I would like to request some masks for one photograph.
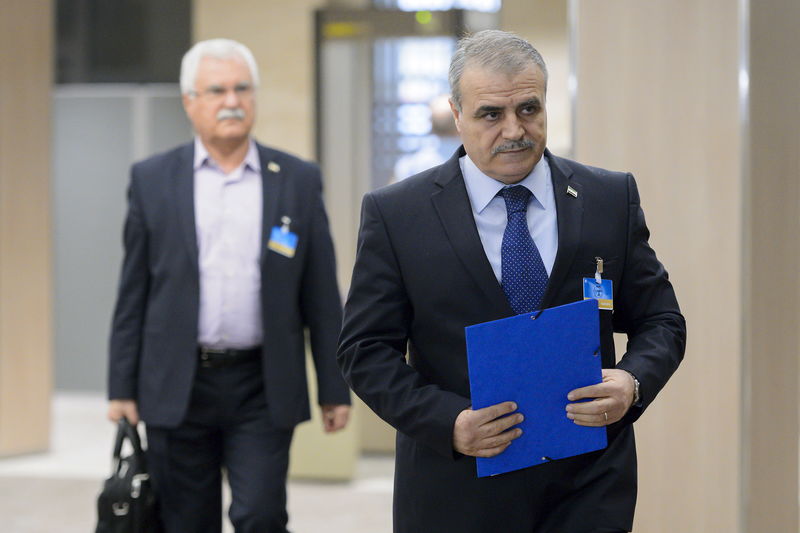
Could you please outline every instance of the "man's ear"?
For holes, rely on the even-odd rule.
[[[452,97],[448,99],[448,100],[454,119],[457,130],[460,134],[461,130],[460,120],[461,116],[461,111],[457,107],[453,101]]]
[[[188,114],[189,110],[189,105],[193,99],[192,96],[191,97],[189,93],[183,93],[182,96],[182,103],[184,111]]]

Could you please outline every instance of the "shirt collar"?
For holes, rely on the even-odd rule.
[[[194,142],[194,158],[193,167],[195,171],[207,165],[216,167],[209,155],[208,151],[199,137],[195,137]],[[249,145],[247,153],[244,159],[244,163],[245,167],[250,169],[257,173],[261,172],[260,161],[254,140],[251,138],[249,141]]]
[[[507,185],[488,176],[481,171],[466,154],[459,161],[472,207],[475,212],[480,213],[485,209],[498,192]],[[515,185],[525,186],[533,195],[535,200],[543,209],[547,209],[545,201],[550,183],[551,172],[547,158],[543,155],[540,160],[526,177]]]

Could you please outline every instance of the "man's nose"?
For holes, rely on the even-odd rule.
[[[240,100],[240,96],[235,88],[230,88],[225,91],[224,98],[224,106],[230,108],[239,107]]]
[[[519,117],[514,114],[505,116],[503,124],[502,133],[504,138],[514,140],[520,139],[524,136],[525,130]]]

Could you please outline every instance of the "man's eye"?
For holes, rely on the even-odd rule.
[[[211,87],[207,89],[207,92],[212,95],[217,96],[225,94],[226,90],[221,87]]]
[[[532,115],[537,113],[538,111],[538,107],[533,105],[529,105],[531,106],[526,106],[522,108],[522,114],[528,115]]]
[[[496,112],[489,112],[484,115],[485,119],[493,121],[498,119],[500,116],[500,114]]]

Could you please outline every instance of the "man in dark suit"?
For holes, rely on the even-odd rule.
[[[287,532],[285,485],[293,427],[310,417],[305,366],[305,329],[309,332],[325,431],[343,429],[349,415],[349,393],[335,362],[336,339],[341,325],[341,303],[335,276],[334,252],[322,199],[320,172],[315,165],[256,143],[250,136],[254,119],[258,69],[250,51],[240,43],[221,39],[197,43],[184,57],[180,73],[184,107],[197,135],[194,142],[133,165],[124,235],[125,253],[110,342],[109,383],[109,417],[116,421],[123,415],[136,424],[140,416],[147,424],[149,463],[167,533],[218,533],[221,529],[221,472],[224,467],[233,497],[229,515],[237,533]]]
[[[633,176],[590,167],[555,156],[546,150],[546,67],[539,53],[527,42],[503,31],[484,31],[461,40],[450,64],[451,106],[463,145],[449,161],[411,178],[364,196],[358,252],[340,340],[339,363],[350,386],[375,412],[398,430],[394,503],[394,531],[405,533],[602,533],[631,531],[636,495],[636,463],[633,424],[659,392],[682,360],[685,343],[685,324],[666,272],[648,244],[648,234]],[[464,327],[470,325],[582,300],[584,278],[594,279],[597,273],[613,283],[614,311],[600,310],[603,383],[571,391],[564,400],[565,416],[583,426],[606,426],[609,443],[607,449],[492,477],[477,478],[475,458],[499,455],[519,437],[522,417],[536,417],[536,412],[519,413],[511,401],[477,410],[471,410]],[[614,330],[628,334],[627,352],[617,361],[612,336]]]

